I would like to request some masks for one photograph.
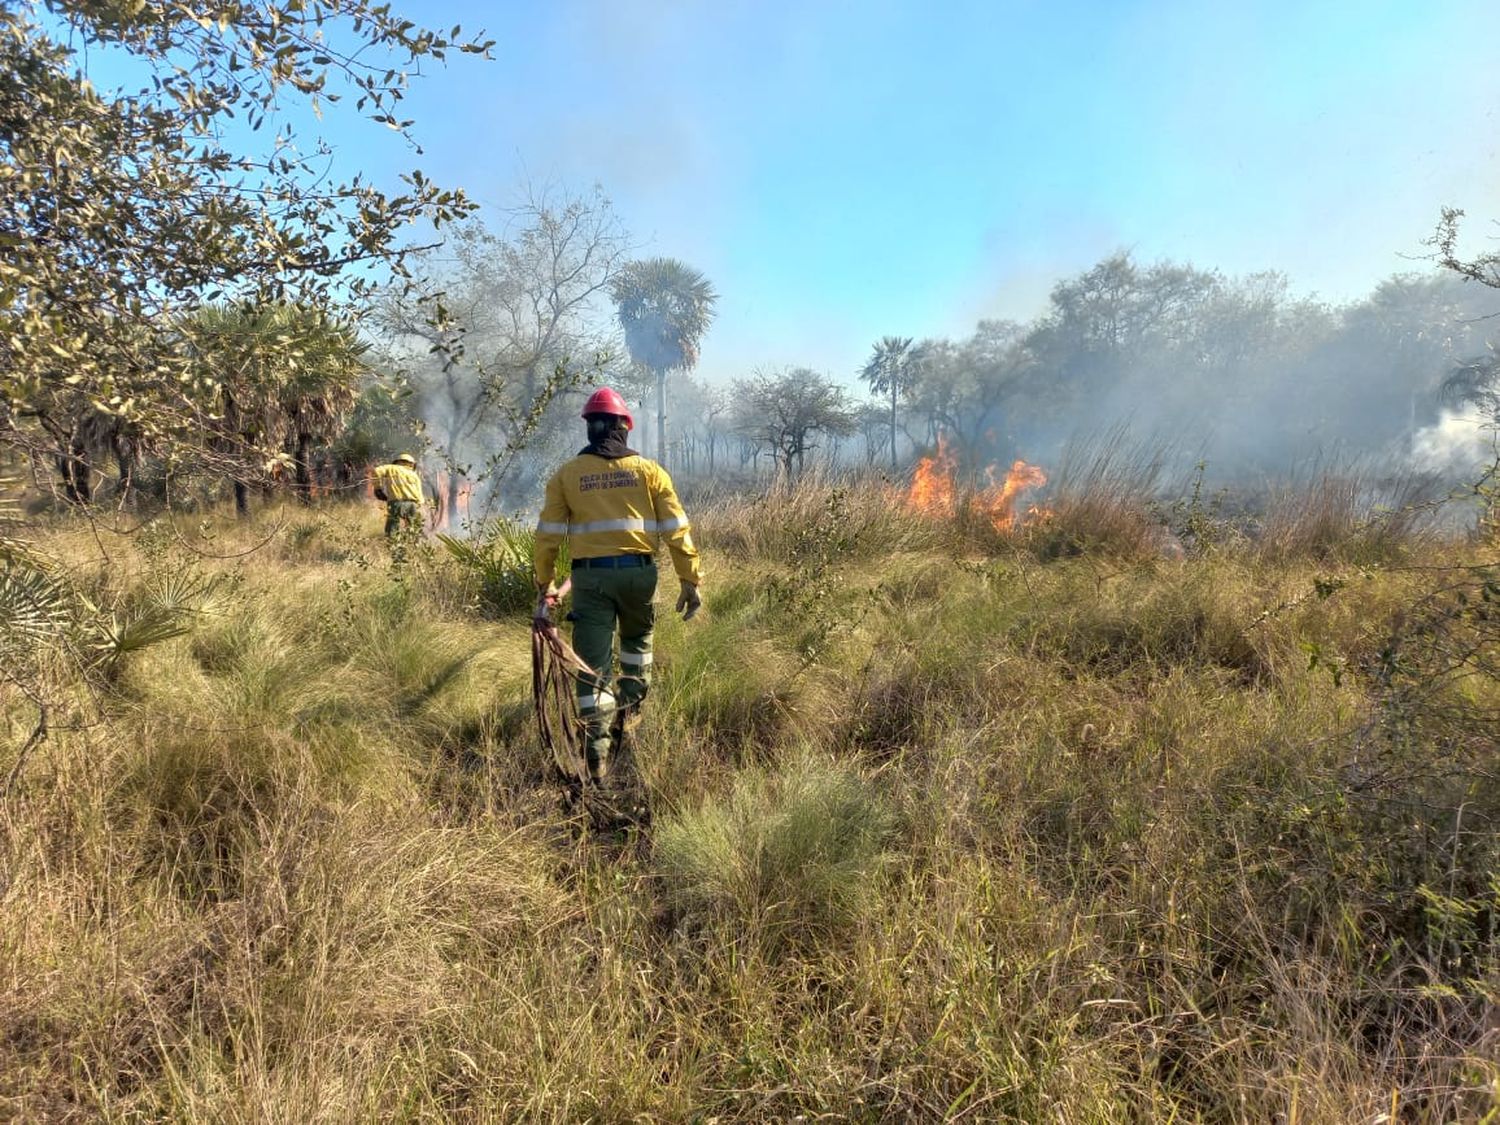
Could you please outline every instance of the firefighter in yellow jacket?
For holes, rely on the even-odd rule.
[[[534,567],[543,605],[555,601],[553,586],[557,556],[566,537],[572,558],[573,648],[594,673],[578,679],[580,713],[588,727],[588,769],[596,782],[607,774],[611,751],[626,750],[651,678],[657,545],[665,541],[681,586],[676,608],[688,620],[699,608],[700,565],[687,520],[665,468],[628,448],[627,435],[634,422],[622,397],[609,387],[595,391],[582,409],[590,443],[556,472],[548,482],[537,528]],[[619,628],[619,678],[613,677],[615,629]]]
[[[393,459],[392,463],[378,466],[374,472],[376,498],[385,501],[387,508],[385,535],[391,538],[403,524],[409,529],[421,530],[422,524],[421,508],[423,500],[421,479],[415,469],[416,461],[411,453],[402,453]]]

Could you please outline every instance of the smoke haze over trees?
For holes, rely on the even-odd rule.
[[[102,485],[159,478],[165,464],[192,465],[242,502],[279,467],[307,498],[319,473],[349,488],[366,465],[409,445],[426,449],[451,519],[464,489],[502,508],[529,506],[542,476],[577,443],[573,406],[585,384],[616,383],[640,406],[652,384],[665,390],[674,423],[665,431],[639,410],[637,443],[668,441],[668,460],[687,475],[792,470],[809,459],[901,469],[944,434],[966,472],[1017,456],[1053,463],[1071,439],[1123,426],[1146,442],[1170,439],[1185,462],[1206,458],[1214,476],[1265,478],[1314,459],[1350,457],[1461,474],[1483,458],[1498,383],[1489,343],[1497,308],[1494,259],[1458,251],[1459,211],[1445,210],[1431,248],[1441,270],[1392,276],[1352,303],[1323,302],[1277,271],[1226,275],[1207,263],[1144,260],[1122,251],[1054,284],[1041,314],[1029,321],[984,319],[965,337],[922,339],[919,325],[894,323],[880,340],[841,340],[848,368],[814,373],[846,397],[810,445],[785,450],[729,404],[766,397],[765,378],[746,370],[712,384],[691,376],[719,304],[744,306],[754,295],[717,290],[692,264],[640,253],[602,191],[534,193],[513,211],[472,218],[470,201],[412,173],[406,194],[382,194],[357,177],[339,183],[312,157],[293,159],[285,131],[241,152],[216,127],[231,118],[281,123],[278,98],[325,106],[339,85],[360,93],[356,110],[399,132],[404,69],[485,43],[429,33],[364,5],[277,6],[265,17],[243,11],[209,28],[167,4],[148,4],[123,23],[84,5],[60,2],[7,14],[2,48],[19,83],[6,105],[7,228],[17,236],[0,280],[7,294],[0,430],[10,447],[43,468],[65,502],[93,503]],[[240,332],[204,331],[215,316],[248,328],[287,308],[357,328],[321,368],[344,373],[323,386],[273,331],[263,339],[294,362],[245,364]],[[96,54],[152,70],[187,69],[139,94],[102,94],[85,80]],[[388,74],[312,45],[322,22],[400,64]],[[781,372],[814,374],[789,343]]]
[[[1046,311],[1029,325],[986,320],[967,339],[928,339],[914,346],[914,374],[902,387],[905,420],[898,429],[908,451],[931,446],[942,430],[971,461],[1015,454],[1033,459],[1058,457],[1069,439],[1121,426],[1145,440],[1170,440],[1186,457],[1205,457],[1217,476],[1274,474],[1309,459],[1369,456],[1395,468],[1417,459],[1422,467],[1441,469],[1456,451],[1433,445],[1432,434],[1446,419],[1443,387],[1456,368],[1483,351],[1499,305],[1494,292],[1448,273],[1405,274],[1388,278],[1362,300],[1340,307],[1292,294],[1287,277],[1273,271],[1234,278],[1184,263],[1144,264],[1121,252],[1054,286]]]
[[[478,218],[462,224],[441,246],[415,255],[421,284],[390,291],[378,305],[373,323],[392,365],[403,370],[415,393],[412,404],[448,480],[443,493],[453,519],[460,489],[477,483],[487,498],[519,500],[542,471],[533,458],[518,464],[513,455],[524,448],[545,449],[565,426],[561,399],[584,380],[603,378],[603,365],[620,350],[607,305],[608,288],[624,262],[630,245],[607,200],[597,188],[588,195],[533,194],[509,215],[508,228],[497,234]]]
[[[1054,286],[1046,309],[1030,323],[987,319],[960,339],[885,336],[858,372],[820,374],[852,392],[855,375],[875,393],[862,405],[850,394],[848,423],[828,429],[819,458],[848,466],[889,464],[893,437],[901,464],[946,438],[964,473],[1016,457],[1056,464],[1070,443],[1113,432],[1171,452],[1183,467],[1205,459],[1211,478],[1254,484],[1357,459],[1378,471],[1414,469],[1460,476],[1490,455],[1497,368],[1487,345],[1500,304],[1495,291],[1444,269],[1387,277],[1362,299],[1340,306],[1295,293],[1288,277],[1272,270],[1238,277],[1180,262],[1141,263],[1123,251]],[[758,458],[755,451],[776,446],[739,408],[727,422],[700,406],[711,388],[681,380],[684,451],[731,439],[740,443],[735,471],[776,464],[787,472],[786,458]],[[765,402],[769,377],[757,374],[728,385],[732,399]],[[705,458],[688,456],[684,469],[705,472]]]

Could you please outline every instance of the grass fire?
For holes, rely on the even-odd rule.
[[[201,4],[51,0],[0,5],[0,1122],[1102,1123],[1500,1123],[1500,254],[1483,237],[1499,179],[1495,5],[921,4],[464,4],[310,0]]]
[[[950,518],[964,505],[980,513],[998,533],[1013,532],[1019,519],[1042,519],[1047,515],[1044,509],[1031,505],[1018,515],[1016,508],[1023,494],[1046,485],[1047,477],[1041,468],[1018,459],[1002,475],[996,466],[988,466],[983,470],[984,486],[965,488],[957,480],[958,462],[945,437],[940,436],[936,450],[932,455],[919,458],[912,470],[912,481],[904,497],[906,510],[923,516]]]

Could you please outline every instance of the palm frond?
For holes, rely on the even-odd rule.
[[[1471,359],[1453,369],[1439,387],[1439,395],[1447,403],[1455,406],[1476,405],[1485,406],[1500,400],[1500,355],[1492,350],[1491,354]]]
[[[8,660],[15,655],[62,635],[69,623],[69,606],[66,588],[40,568],[20,561],[12,561],[0,567],[0,656]]]
[[[11,478],[0,478],[0,561],[7,564],[21,562],[32,564],[36,562],[30,545],[21,535],[24,525],[24,516],[18,496],[19,489],[15,480]]]
[[[148,605],[122,617],[112,614],[97,619],[89,624],[90,646],[99,664],[107,667],[115,664],[123,657],[186,634],[192,629],[190,615],[162,607]]]
[[[486,522],[476,528],[473,538],[463,540],[442,533],[438,537],[448,554],[478,581],[480,601],[488,611],[499,614],[528,608],[535,599],[532,562],[535,544],[535,530],[504,518]],[[566,546],[558,561],[559,573],[567,569]]]
[[[189,571],[179,571],[156,579],[147,589],[145,604],[165,612],[186,615],[199,615],[213,612],[221,600],[223,583],[220,576],[206,576]]]
[[[145,589],[130,608],[123,613],[107,612],[84,600],[88,613],[83,622],[86,647],[92,654],[95,667],[108,675],[113,673],[125,657],[192,632],[197,617],[213,611],[220,595],[221,581],[218,576],[204,576],[188,570],[155,578]]]
[[[921,349],[914,347],[913,337],[886,336],[874,345],[871,355],[860,371],[860,378],[869,384],[873,393],[882,394],[893,389],[898,391],[905,390],[914,378],[915,370],[921,359]]]
[[[629,352],[634,361],[656,372],[691,367],[697,362],[700,342],[713,320],[718,295],[705,275],[675,259],[658,257],[630,262],[610,284]]]

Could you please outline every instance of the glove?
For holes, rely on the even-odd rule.
[[[693,617],[701,606],[701,598],[697,586],[687,581],[682,581],[680,592],[675,608],[681,614],[684,621],[689,620]]]
[[[538,601],[535,608],[533,618],[535,622],[551,624],[552,619],[552,611],[559,603],[560,597],[557,591],[550,586],[539,591]]]

